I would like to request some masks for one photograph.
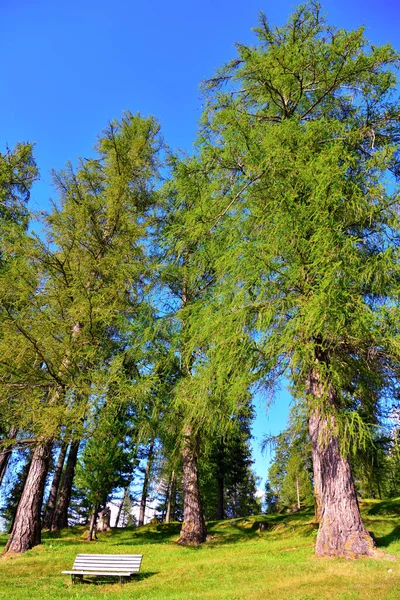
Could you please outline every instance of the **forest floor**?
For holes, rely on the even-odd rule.
[[[175,544],[181,526],[177,523],[169,524],[147,525],[137,529],[117,529],[99,535],[99,539],[91,544],[84,540],[85,528],[75,527],[55,535],[45,533],[41,545],[24,554],[0,558],[0,599],[11,600],[115,599],[154,600],[248,600],[400,600],[400,499],[392,501],[363,501],[361,506],[365,525],[373,533],[378,546],[399,559],[395,562],[383,560],[360,559],[352,561],[341,559],[319,559],[314,556],[313,547],[316,533],[311,509],[294,514],[262,516],[208,523],[209,540],[199,548],[182,547]],[[90,583],[72,585],[70,577],[60,572],[70,569],[77,553],[124,553],[143,554],[141,573],[121,587],[117,581],[97,579]],[[7,535],[0,535],[0,547],[5,544]],[[259,532],[259,522],[266,522],[266,529]]]

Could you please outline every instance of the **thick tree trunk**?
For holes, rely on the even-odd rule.
[[[53,443],[48,441],[37,446],[33,454],[31,463],[28,474],[18,507],[10,536],[7,544],[3,553],[10,552],[21,553],[41,543],[41,511],[46,477]]]
[[[149,483],[151,467],[152,463],[154,447],[154,438],[150,442],[149,446],[147,462],[145,470],[144,477],[140,508],[138,522],[138,526],[142,526],[144,523],[148,492]]]
[[[198,438],[194,436],[189,425],[185,430],[185,438],[183,444],[182,454],[183,462],[183,481],[184,503],[184,519],[178,543],[183,544],[199,545],[205,541],[207,536],[207,532],[201,505],[198,477],[198,450],[199,442]]]
[[[223,476],[219,476],[217,479],[217,520],[223,520],[224,518],[224,481]]]
[[[55,531],[68,527],[68,513],[76,464],[80,441],[76,440],[71,443],[66,464],[58,494],[50,530]]]
[[[43,529],[50,529],[52,524],[53,516],[56,504],[56,500],[57,496],[63,468],[66,454],[68,446],[68,443],[64,442],[61,445],[56,466],[55,469],[52,482],[43,520]]]
[[[317,510],[320,514],[320,524],[315,547],[317,556],[338,556],[352,558],[363,555],[377,557],[385,554],[376,548],[373,540],[367,531],[361,519],[356,492],[351,473],[349,461],[342,456],[339,443],[335,413],[337,403],[335,394],[332,389],[325,395],[319,374],[316,370],[310,375],[309,392],[314,398],[309,411],[309,431],[312,444],[312,451]]]
[[[166,523],[170,523],[171,520],[174,520],[175,516],[175,471],[173,470],[171,474],[168,488],[167,503],[167,507],[165,521]]]
[[[12,451],[14,446],[13,444],[9,444],[3,448],[0,453],[0,486],[1,486],[4,476],[6,472],[9,461],[11,457]],[[9,431],[7,438],[12,440],[16,436],[17,432],[17,428],[12,427]]]

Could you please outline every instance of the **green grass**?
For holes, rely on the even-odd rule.
[[[175,543],[179,530],[179,524],[147,526],[137,529],[114,530],[101,536],[97,542],[89,543],[83,539],[84,529],[77,526],[58,535],[45,534],[41,545],[24,554],[0,559],[0,599],[9,600],[118,599],[153,600],[169,599],[180,600],[213,599],[248,600],[400,600],[400,562],[377,561],[366,559],[351,561],[340,559],[317,559],[312,552],[316,531],[312,523],[311,510],[295,514],[257,517],[209,523],[210,540],[199,548],[180,547]],[[69,576],[61,575],[62,570],[71,569],[76,553],[139,553],[144,555],[141,575],[121,587],[112,580],[97,580],[93,583],[72,585]],[[400,556],[400,498],[396,501],[364,501],[361,506],[367,529],[373,532],[379,546],[387,552]],[[256,529],[258,521],[266,521],[267,529],[261,532]],[[7,535],[0,537],[0,544],[5,545]]]

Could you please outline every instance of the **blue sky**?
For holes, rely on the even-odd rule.
[[[54,196],[50,183],[50,168],[60,169],[68,159],[74,164],[78,156],[88,156],[98,134],[110,119],[120,116],[126,109],[146,115],[152,114],[159,119],[165,139],[171,147],[191,151],[202,106],[198,83],[212,75],[215,69],[235,55],[234,42],[250,43],[255,39],[250,29],[257,25],[257,13],[263,9],[271,24],[283,24],[296,3],[286,0],[204,0],[200,1],[122,0],[70,0],[66,2],[51,0],[1,0],[0,5],[0,54],[2,58],[1,78],[3,91],[0,97],[0,151],[20,140],[36,142],[35,153],[41,173],[41,180],[33,189],[31,207],[35,211],[48,206],[49,197]],[[400,50],[400,0],[328,0],[322,3],[331,24],[344,28],[366,27],[366,34],[373,44],[390,43]],[[257,473],[265,477],[267,457],[260,456],[259,445],[264,433],[276,433],[285,427],[289,401],[288,393],[278,393],[274,406],[267,415],[260,404],[254,430],[254,446]]]

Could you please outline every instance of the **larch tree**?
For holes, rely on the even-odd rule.
[[[389,46],[369,46],[362,28],[351,32],[328,26],[317,2],[301,5],[283,27],[271,28],[263,14],[257,29],[258,43],[253,46],[237,45],[238,57],[225,66],[206,85],[206,103],[198,145],[198,174],[207,173],[208,180],[185,216],[189,243],[200,243],[214,253],[214,301],[197,312],[197,332],[192,324],[192,344],[200,348],[207,339],[218,362],[220,379],[239,362],[228,360],[247,334],[254,340],[258,365],[252,372],[260,379],[285,374],[291,379],[294,396],[306,401],[309,434],[312,445],[314,487],[320,522],[315,551],[320,556],[378,556],[379,552],[361,520],[349,459],[349,451],[372,434],[362,415],[362,406],[377,403],[399,380],[399,198],[398,194],[400,113],[394,95],[398,54]],[[204,382],[213,380],[214,369],[212,360],[203,371]],[[233,319],[243,322],[242,335],[232,335]],[[236,378],[242,377],[242,369],[236,369]]]
[[[243,334],[243,321],[232,319],[233,335],[239,344],[227,350],[223,358],[214,351],[213,335],[203,336],[200,342],[195,334],[198,326],[208,328],[208,323],[199,323],[199,316],[208,311],[214,311],[214,294],[215,272],[214,264],[217,248],[213,248],[214,239],[204,239],[196,235],[204,224],[203,218],[198,222],[197,204],[209,189],[210,177],[196,157],[182,160],[171,158],[171,178],[164,189],[165,203],[162,207],[164,212],[160,234],[161,258],[161,284],[160,301],[163,311],[161,320],[170,333],[171,363],[179,359],[178,373],[172,395],[171,414],[182,425],[177,437],[180,444],[183,478],[183,493],[184,515],[179,544],[200,544],[205,541],[207,533],[199,483],[199,457],[210,440],[220,438],[236,428],[235,420],[241,413],[246,414],[248,409],[249,387],[253,379],[251,374],[252,352],[248,350],[255,345],[248,334]],[[242,366],[243,376],[240,380],[229,377],[229,365]],[[219,359],[224,362],[225,366],[220,372]],[[202,376],[204,369],[210,377],[206,380]]]
[[[53,441],[60,438],[63,432],[77,440],[82,436],[89,396],[104,385],[108,378],[107,368],[113,361],[118,346],[118,332],[124,323],[136,317],[143,298],[143,287],[146,276],[145,241],[150,209],[154,202],[153,186],[159,162],[158,154],[161,144],[158,125],[152,120],[126,113],[120,122],[114,121],[98,140],[96,158],[80,161],[76,172],[70,166],[54,176],[61,201],[46,218],[49,234],[49,245],[38,239],[27,246],[34,251],[14,265],[16,293],[12,288],[2,304],[6,317],[3,323],[4,346],[16,339],[22,348],[17,357],[21,364],[18,374],[13,353],[7,350],[2,366],[5,384],[10,372],[20,376],[20,415],[36,438],[34,454],[11,534],[5,551],[22,552],[40,543],[40,514],[45,480]],[[33,364],[48,389],[37,387],[34,395],[30,394],[33,382],[27,366]],[[33,423],[28,422],[33,410],[36,416]],[[1,290],[5,289],[7,281],[1,281]]]

